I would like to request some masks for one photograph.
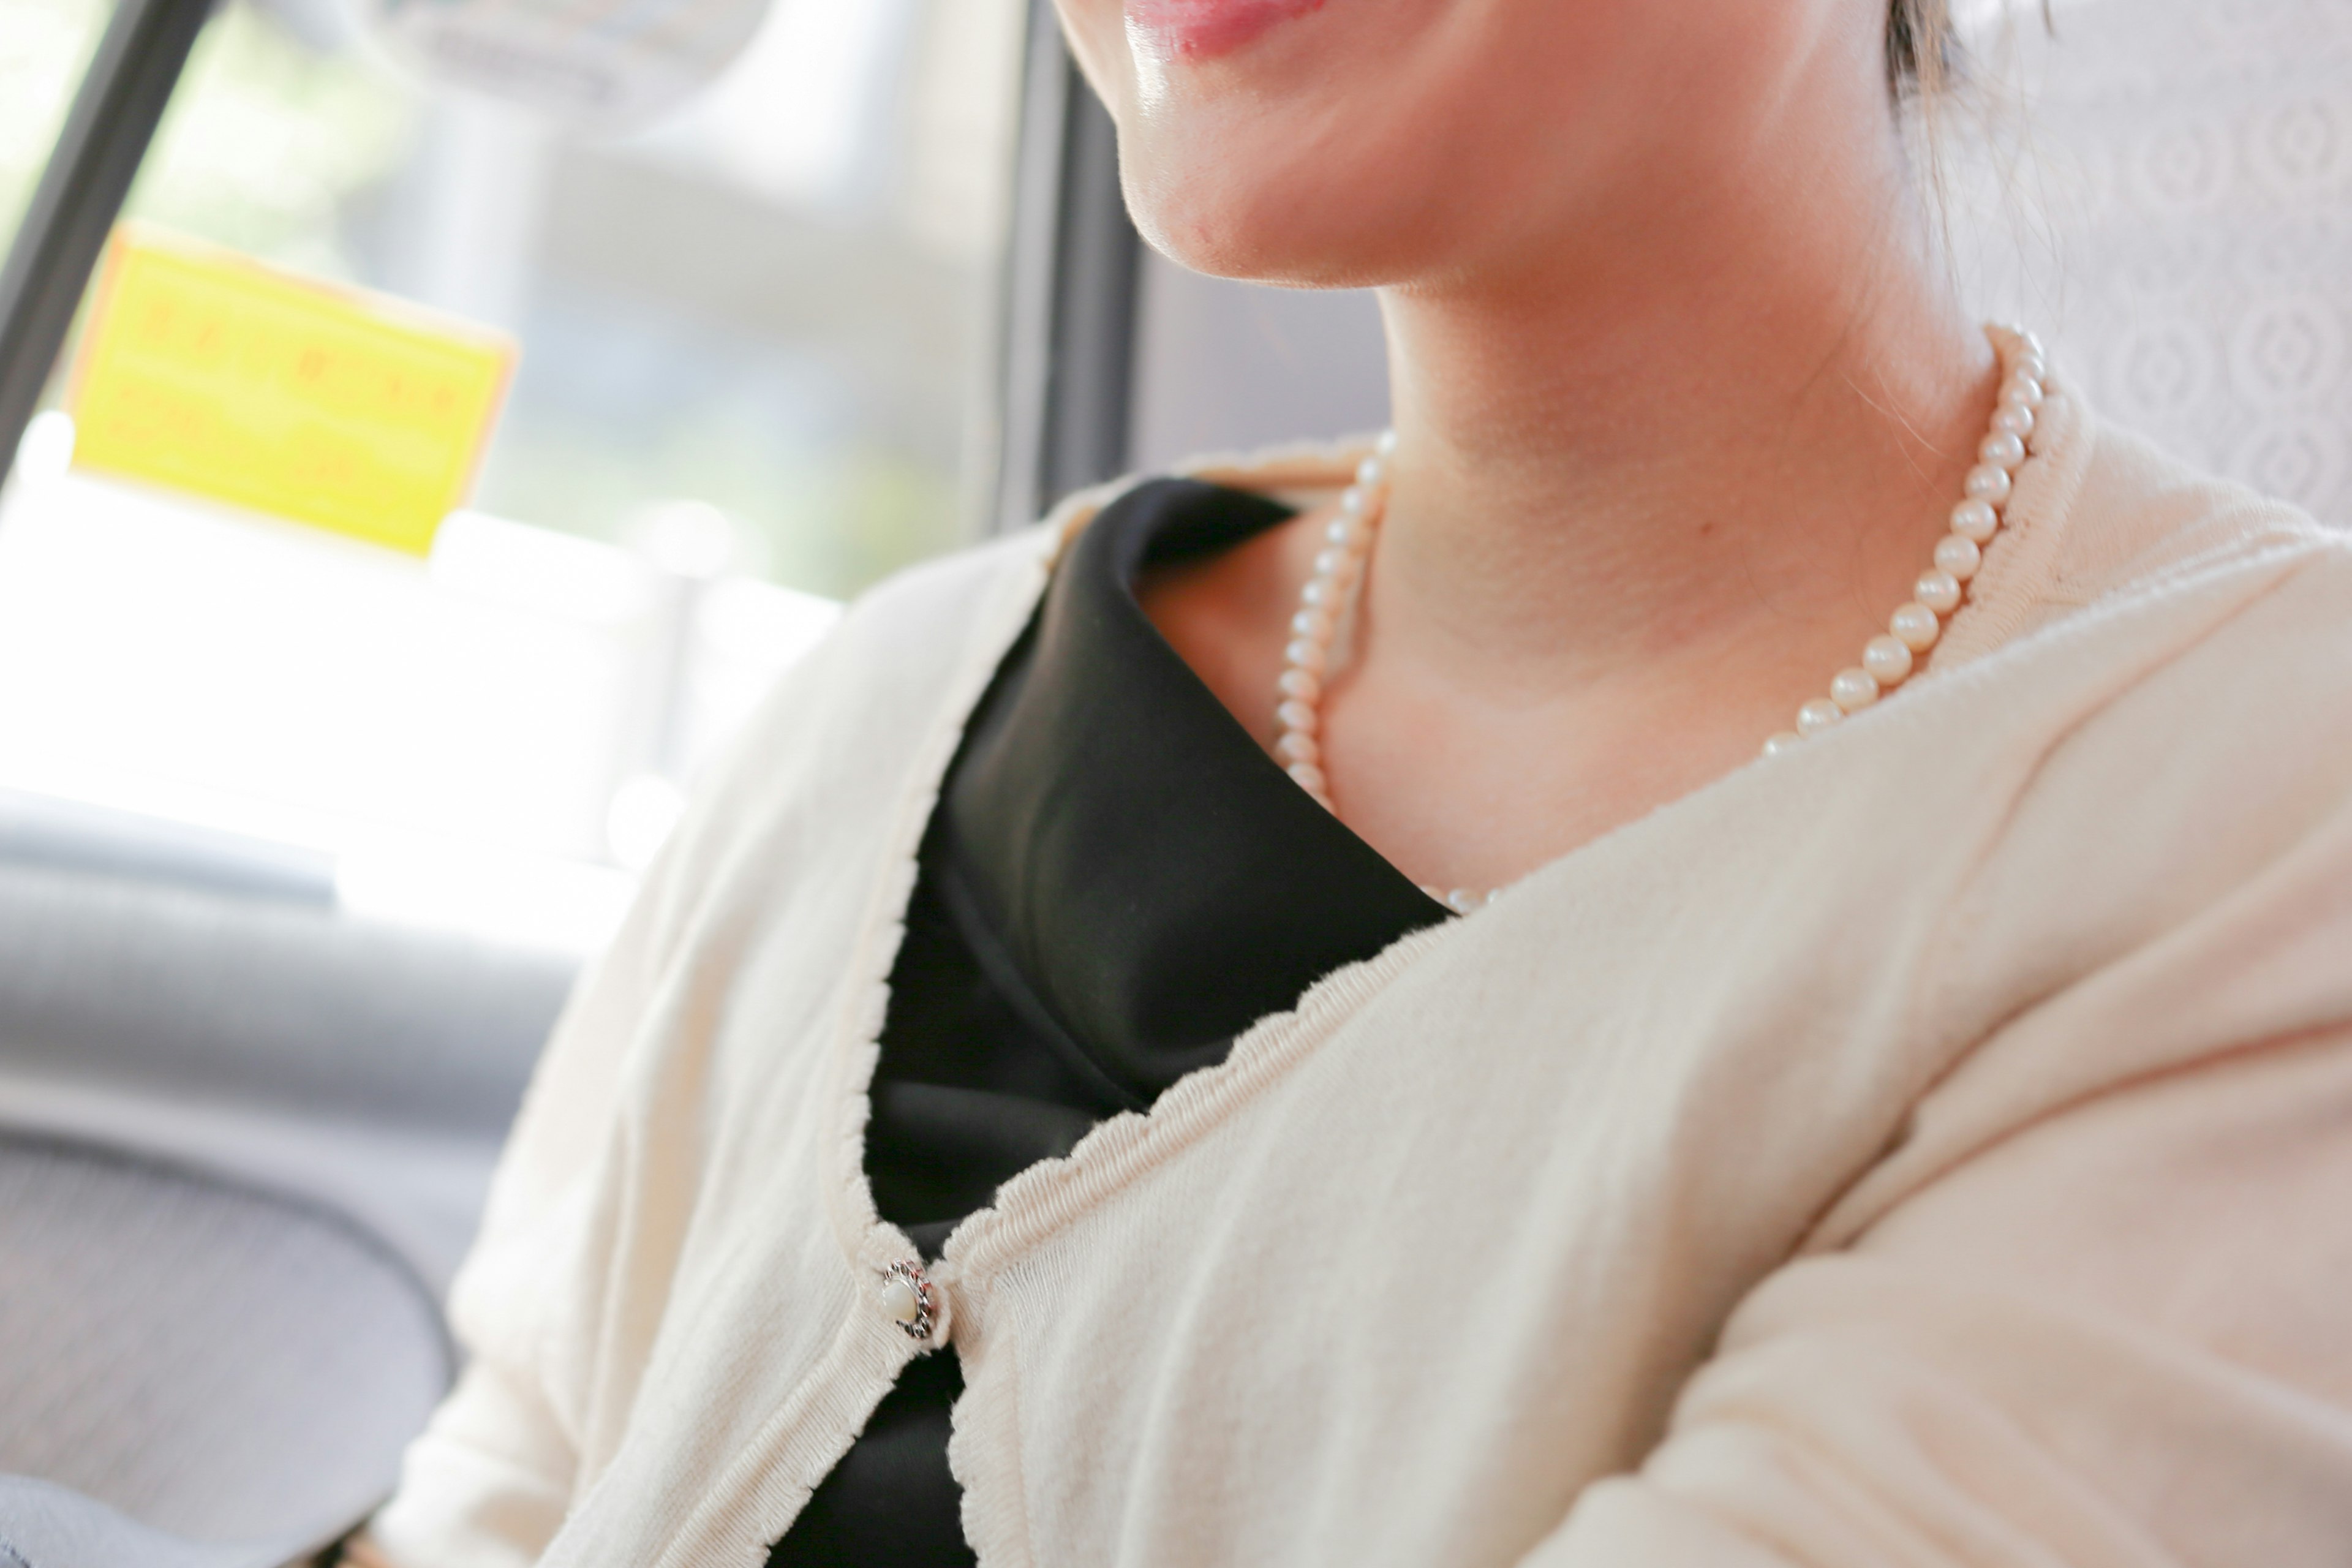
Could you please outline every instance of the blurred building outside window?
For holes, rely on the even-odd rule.
[[[426,88],[382,58],[336,0],[229,0],[208,26],[131,199],[129,216],[314,276],[374,289],[506,330],[522,345],[509,402],[473,495],[423,562],[278,521],[73,471],[71,419],[54,406],[35,419],[0,510],[0,786],[327,851],[349,908],[584,950],[607,931],[692,781],[778,675],[832,624],[840,601],[902,564],[957,544],[975,526],[990,437],[985,395],[1024,9],[1016,0],[778,0],[741,58],[701,98],[649,132],[600,142],[562,135],[500,105]],[[0,0],[0,223],[13,232],[105,14],[101,0]]]

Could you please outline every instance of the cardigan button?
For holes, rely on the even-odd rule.
[[[929,1341],[936,1322],[935,1289],[918,1263],[904,1261],[892,1265],[885,1274],[878,1300],[886,1316],[911,1339],[920,1342]]]

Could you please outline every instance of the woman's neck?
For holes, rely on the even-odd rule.
[[[1908,598],[1929,559],[1993,405],[1990,345],[1954,304],[1925,241],[1891,138],[1883,163],[1857,155],[1833,104],[1790,111],[1827,117],[1817,126],[1780,127],[1770,161],[1723,162],[1712,188],[1664,171],[1575,233],[1523,247],[1531,262],[1383,290],[1398,435],[1391,489],[1343,662],[1321,699],[1321,753],[1339,813],[1361,835],[1418,881],[1449,887],[1496,886],[1751,759]],[[1285,630],[1323,521],[1313,516],[1207,562],[1171,569],[1143,584],[1145,606],[1179,650],[1234,712],[1269,743]],[[1809,161],[1785,151],[1830,134],[1849,138],[1837,156]]]
[[[1543,266],[1452,285],[1400,288],[1383,293],[1399,446],[1370,596],[1381,636],[1410,637],[1418,653],[1507,681],[1579,679],[1632,661],[1672,660],[1856,606],[1875,621],[1894,607],[1940,532],[1991,405],[1993,353],[1927,259],[1897,170],[1837,191],[1793,176],[1679,203],[1640,202],[1592,244],[1542,247]]]

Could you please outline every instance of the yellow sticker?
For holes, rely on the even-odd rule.
[[[505,335],[390,300],[290,275],[245,258],[142,228],[119,231],[110,245],[71,393],[77,468],[176,488],[422,555],[428,552],[441,521],[465,499],[504,395],[516,352]]]

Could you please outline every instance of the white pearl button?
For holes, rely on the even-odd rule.
[[[928,1342],[942,1328],[939,1313],[944,1304],[936,1288],[926,1278],[919,1263],[911,1259],[893,1264],[885,1271],[877,1290],[877,1302],[884,1315],[912,1341]]]

